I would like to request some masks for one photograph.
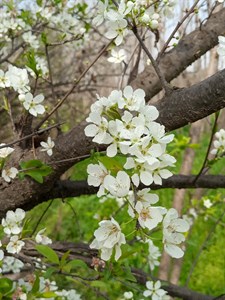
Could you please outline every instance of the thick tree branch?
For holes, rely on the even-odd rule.
[[[221,175],[207,175],[201,176],[195,183],[194,180],[196,176],[194,175],[189,176],[185,175],[174,175],[168,179],[164,179],[162,185],[158,185],[152,184],[150,189],[155,190],[169,188],[185,189],[190,188],[208,188],[212,189],[221,188],[225,188],[225,176]],[[49,192],[42,196],[43,197],[43,201],[56,198],[76,197],[82,195],[87,195],[96,194],[99,189],[88,185],[86,181],[79,181],[59,180],[53,187]],[[144,188],[144,185],[142,185],[138,188]]]
[[[167,130],[171,130],[179,128],[190,123],[194,122],[207,116],[225,107],[225,69],[202,81],[188,88],[184,88],[178,89],[173,91],[171,95],[165,97],[156,103],[155,105],[158,109],[160,113],[159,117],[157,121],[165,125]]]
[[[206,21],[204,25],[185,36],[179,41],[178,45],[168,52],[164,54],[161,58],[159,63],[159,67],[168,83],[175,78],[191,64],[208,51],[218,44],[218,35],[225,35],[225,7],[218,12],[214,14]],[[157,75],[154,70],[153,66],[147,66],[143,72],[131,83],[134,88],[141,88],[145,90],[147,99],[148,100],[158,93],[162,88],[162,87]]]

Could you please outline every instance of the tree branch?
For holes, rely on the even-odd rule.
[[[179,128],[203,118],[225,107],[225,69],[210,77],[192,86],[187,88],[183,88],[175,90],[170,95],[163,98],[154,104],[160,112],[159,117],[157,121],[165,126],[167,130],[173,130]]]
[[[69,250],[70,251],[69,255],[69,259],[78,259],[82,260],[91,268],[93,268],[92,264],[93,262],[92,258],[98,256],[98,251],[89,248],[89,245],[84,243],[60,242],[54,242],[50,247],[55,250],[60,257]],[[212,300],[215,298],[212,296],[208,296],[183,287],[181,287],[163,282],[163,289],[167,291],[169,295],[180,298],[186,300]],[[30,259],[32,257],[39,257],[40,255],[34,248],[33,243],[28,242],[24,248],[23,247],[22,253],[23,257]],[[140,284],[145,285],[149,279],[149,275],[143,271],[132,267],[131,271],[132,273]],[[159,278],[155,278],[156,281]]]
[[[208,51],[218,44],[218,35],[225,35],[225,7],[218,12],[211,15],[204,25],[185,36],[180,40],[176,47],[174,47],[171,51],[167,52],[160,58],[159,67],[168,83],[175,78],[190,65]],[[146,94],[146,99],[149,100],[161,90],[162,86],[154,69],[153,66],[147,66],[144,71],[140,74],[138,76],[131,84],[134,88],[141,88],[145,90]]]
[[[225,188],[225,176],[221,175],[205,175],[200,177],[196,182],[194,181],[196,177],[194,174],[189,176],[185,175],[174,175],[168,179],[164,179],[162,185],[153,184],[150,186],[151,190],[155,190],[169,188],[185,189],[190,188],[211,188],[209,189]],[[96,194],[99,189],[88,185],[86,181],[80,181],[58,180],[55,184],[51,190],[46,194],[42,196],[43,201],[51,199],[58,198],[77,197],[81,195],[87,195]],[[140,184],[139,189],[146,187]]]

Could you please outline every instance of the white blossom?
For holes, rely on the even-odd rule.
[[[141,202],[139,200],[135,206],[135,210],[137,211],[138,215],[138,221],[141,227],[143,228],[147,228],[150,230],[152,230],[154,228],[162,221],[163,217],[161,213],[161,210],[156,207],[151,206],[147,204],[144,204]]]
[[[91,124],[87,126],[86,125],[85,132],[86,136],[90,137],[94,137],[92,141],[100,144],[110,144],[112,141],[113,140],[109,133],[107,132],[108,128],[108,122],[106,118],[99,116],[101,115],[96,115],[95,121],[93,118],[92,121],[95,124]]]
[[[124,296],[123,294],[124,298],[125,299],[133,299],[133,295],[134,296],[132,292],[130,291],[126,292],[124,292]]]
[[[97,187],[99,186],[99,190],[97,194],[98,197],[100,197],[104,195],[105,193],[105,189],[103,183],[105,178],[109,173],[107,169],[105,167],[100,161],[99,164],[89,164],[87,168],[88,178],[87,180],[89,185],[91,185]]]
[[[20,238],[16,235],[12,236],[11,235],[10,241],[6,247],[7,252],[10,253],[14,254],[17,253],[17,254],[21,251],[22,247],[26,244],[22,241],[18,239]]]
[[[31,31],[30,31],[23,33],[22,37],[26,43],[30,44],[30,47],[31,45],[33,49],[38,49],[40,46],[39,42],[36,36],[31,33]]]
[[[42,114],[46,111],[45,110],[44,106],[40,104],[44,100],[44,96],[41,94],[38,95],[34,97],[33,96],[31,93],[26,93],[24,97],[23,105],[25,109],[29,111],[29,113],[36,117],[37,117],[38,114]]]
[[[4,257],[4,252],[1,248],[0,250],[0,261],[2,261]],[[2,247],[2,243],[0,240],[0,247]]]
[[[111,21],[107,22],[107,28],[109,28],[105,35],[108,39],[115,39],[115,44],[118,46],[122,43],[123,39],[127,32],[127,28],[126,30],[127,25],[127,21],[124,19],[119,19],[116,21]]]
[[[124,49],[120,49],[119,51],[114,50],[113,48],[111,51],[111,58],[110,56],[107,60],[112,63],[120,63],[126,60],[126,53]]]
[[[2,178],[7,182],[11,182],[11,179],[14,179],[17,175],[19,171],[14,167],[12,167],[8,169],[3,169],[2,172]]]
[[[60,291],[55,291],[55,295],[56,294],[61,297],[63,298],[61,299],[74,300],[81,300],[81,296],[78,294],[76,290],[64,290]]]
[[[108,0],[103,1],[105,2],[99,1],[98,4],[98,8],[97,8],[98,10],[97,15],[93,20],[93,25],[98,26],[102,24],[107,15]]]
[[[155,283],[152,281],[147,281],[146,284],[147,290],[144,291],[143,295],[146,297],[151,297],[152,300],[162,300],[167,298],[162,298],[167,295],[167,292],[165,290],[161,289],[161,285],[160,281],[156,281]]]
[[[215,141],[213,143],[214,148],[215,149],[211,150],[211,154],[217,155],[215,154],[220,153],[222,154],[225,150],[225,131],[224,129],[220,129],[219,131],[215,133]]]
[[[13,234],[19,234],[22,230],[22,222],[25,217],[25,211],[19,208],[17,208],[15,212],[11,211],[12,210],[8,211],[7,210],[6,217],[2,219],[2,224],[4,232],[8,235]]]
[[[6,77],[4,71],[0,69],[0,88],[10,87],[10,83],[9,78]]]
[[[10,86],[12,86],[14,90],[20,93],[25,93],[29,91],[30,89],[29,85],[29,81],[28,74],[26,69],[21,69],[11,65],[8,66],[8,70],[5,74],[5,75],[8,79],[10,82]]]
[[[48,155],[48,156],[52,156],[53,152],[53,150],[51,149],[53,149],[55,145],[54,141],[52,141],[51,137],[48,137],[47,142],[41,142],[40,145],[44,148],[40,150],[42,151],[46,151]]]
[[[3,267],[2,268],[4,273],[12,271],[14,273],[20,273],[22,268],[24,267],[24,263],[18,259],[15,258],[11,256],[8,256],[4,257],[3,263]]]
[[[151,270],[152,272],[155,268],[155,266],[159,266],[160,262],[159,264],[159,258],[161,255],[161,254],[158,247],[154,245],[152,241],[150,239],[148,242],[149,249],[148,247],[149,254],[148,257],[148,262]]]
[[[110,193],[112,195],[116,197],[122,197],[126,196],[129,192],[130,188],[130,179],[127,173],[123,171],[119,171],[117,174],[116,178],[111,175],[107,175],[104,180],[104,186]]]
[[[145,104],[145,94],[144,90],[140,89],[138,89],[134,91],[132,87],[130,86],[126,86],[123,91],[123,98],[119,99],[118,104],[119,108],[121,109],[126,108],[127,110],[134,111],[139,111],[141,107],[143,107]]]
[[[172,209],[169,209],[163,221],[163,236],[164,248],[167,253],[171,256],[175,258],[179,258],[183,256],[184,254],[183,250],[179,247],[177,245],[181,243],[185,240],[183,233],[188,231],[190,226],[189,225],[186,221],[180,218],[178,218],[178,214],[176,210],[174,208],[170,208]]]
[[[9,147],[3,147],[5,148],[1,148],[0,151],[0,158],[5,158],[11,154],[14,150],[13,148]],[[0,146],[4,146],[5,144],[6,143],[1,143]]]
[[[213,204],[210,200],[211,199],[207,199],[205,200],[204,201],[204,206],[209,209]]]
[[[110,220],[106,220],[102,221],[99,223],[100,227],[94,232],[95,239],[93,241],[90,246],[90,248],[100,249],[101,251],[101,259],[105,260],[109,260],[112,254],[113,248],[115,248],[115,260],[118,260],[121,255],[121,244],[125,244],[126,242],[124,234],[121,231],[121,229],[118,223],[117,223],[112,217],[110,222]]]
[[[52,240],[46,236],[42,234],[45,232],[46,228],[45,228],[41,230],[37,233],[37,234],[35,238],[36,243],[42,244],[45,245],[52,244]]]

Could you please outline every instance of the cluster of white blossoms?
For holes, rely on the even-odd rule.
[[[2,219],[2,224],[4,233],[11,239],[6,247],[6,251],[13,254],[17,253],[18,254],[21,250],[24,245],[25,245],[24,241],[20,240],[19,236],[22,231],[23,227],[22,224],[25,217],[25,213],[22,209],[18,208],[17,208],[15,212],[11,211],[8,211],[5,218]]]
[[[6,6],[4,6],[0,8],[1,23],[0,24],[0,40],[11,41],[11,33],[13,32],[18,34],[22,30],[26,28],[26,25],[22,18],[17,18],[16,14],[15,16],[15,11],[8,11],[6,10]]]
[[[2,270],[3,274],[6,273],[12,272],[15,273],[20,273],[21,269],[24,267],[24,263],[18,259],[11,256],[5,256],[3,261]]]
[[[43,278],[45,277],[39,277],[40,282],[39,287],[39,293],[46,293],[51,294],[49,293],[54,292],[54,297],[47,298],[50,300],[58,299],[67,300],[81,300],[81,297],[76,290],[73,289],[69,290],[60,290],[55,281],[51,281],[48,279]],[[25,281],[24,279],[19,279],[17,283],[15,291],[13,295],[13,299],[28,300],[29,300],[29,295],[26,295],[32,290],[33,286],[34,281],[35,283],[35,278],[33,278],[33,279],[29,281]],[[45,298],[34,298],[37,300],[47,299]]]
[[[10,210],[6,213],[6,217],[2,219],[1,225],[2,223],[4,233],[6,234],[9,240],[8,244],[3,246],[6,246],[6,251],[11,254],[19,254],[25,243],[21,238],[21,236],[23,229],[23,224],[25,216],[25,211],[20,208],[17,208],[15,212]],[[35,238],[36,242],[42,244],[46,245],[52,243],[51,239],[50,239],[42,234],[45,230],[46,229],[41,229],[37,234]],[[4,256],[4,254],[3,250],[0,250],[0,260],[3,260]],[[0,241],[0,246],[2,246],[2,244]],[[6,262],[7,263],[8,261],[8,257]]]
[[[224,155],[225,149],[225,131],[224,129],[220,129],[219,131],[215,133],[215,138],[216,138],[214,142],[213,143],[214,149],[211,150],[211,154],[218,155]]]
[[[13,148],[9,147],[4,147],[5,143],[1,143],[0,146],[5,148],[1,148],[0,151],[0,169],[2,169],[2,173],[1,175],[4,180],[9,183],[13,179],[17,176],[18,172],[18,170],[14,167],[8,168],[4,168],[4,165],[7,158],[14,150]]]
[[[44,95],[40,94],[34,97],[30,92],[29,79],[27,69],[23,68],[18,68],[14,66],[10,65],[8,65],[8,71],[4,72],[3,70],[0,70],[0,87],[3,88],[12,88],[19,94],[18,98],[21,102],[26,110],[31,114],[36,117],[38,114],[42,114],[46,111],[45,110],[44,106],[40,104],[44,99]]]
[[[137,26],[142,25],[147,26],[153,30],[158,28],[160,23],[161,15],[172,16],[174,12],[175,0],[161,1],[160,0],[159,5],[155,6],[154,1],[144,0],[136,0],[138,1],[130,0],[128,1],[122,0],[119,2],[118,7],[109,4],[108,0],[103,1],[99,1],[98,6],[98,12],[97,16],[93,20],[93,24],[97,26],[101,25],[105,19],[108,30],[105,35],[109,39],[115,39],[115,43],[117,46],[122,43],[124,38],[128,32],[128,24],[127,17],[131,20],[135,19],[135,23]]]
[[[105,196],[110,198],[121,199],[128,204],[128,214],[138,223],[138,227],[151,231],[163,221],[163,242],[166,250],[172,257],[181,257],[183,252],[177,245],[184,241],[184,237],[181,232],[187,231],[189,227],[186,221],[180,219],[165,208],[160,206],[155,205],[159,199],[157,195],[151,193],[149,188],[145,188],[141,190],[136,190],[141,183],[148,186],[153,183],[161,185],[163,179],[169,178],[173,174],[166,168],[174,165],[176,161],[174,157],[166,153],[166,147],[173,139],[173,134],[166,135],[164,126],[155,121],[159,115],[158,110],[153,106],[149,106],[145,104],[145,93],[142,89],[133,90],[131,86],[126,86],[123,91],[116,90],[112,91],[108,98],[98,96],[98,100],[91,106],[91,111],[87,119],[90,124],[86,126],[85,131],[86,136],[92,137],[94,142],[107,145],[106,154],[109,158],[113,158],[118,154],[126,157],[126,161],[120,168],[117,173],[113,172],[102,163],[88,165],[88,184],[99,188],[97,195],[98,197]],[[101,249],[101,258],[105,260],[109,259],[112,253],[112,249],[116,248],[116,260],[121,256],[120,246],[125,243],[125,239],[117,222],[114,219],[100,222],[100,228],[95,231],[95,239],[91,245],[92,248]]]

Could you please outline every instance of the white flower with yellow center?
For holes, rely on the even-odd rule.
[[[112,218],[110,219],[112,220],[106,220],[102,221],[99,223],[100,227],[94,232],[95,239],[93,241],[90,246],[90,248],[100,249],[101,251],[101,259],[105,260],[109,260],[112,254],[113,248],[115,248],[115,259],[118,260],[121,255],[121,244],[125,244],[126,242],[124,234],[121,231],[121,229],[118,223]]]
[[[29,111],[30,114],[36,117],[37,117],[38,114],[42,114],[46,111],[45,110],[44,106],[40,104],[44,100],[44,96],[41,94],[38,95],[34,97],[33,96],[31,93],[26,93],[24,97],[23,105],[25,109]]]
[[[3,179],[7,182],[11,182],[11,179],[13,179],[17,176],[18,172],[18,170],[14,167],[12,167],[8,169],[3,169],[2,171],[2,175]]]
[[[53,152],[53,150],[51,149],[53,149],[55,145],[54,141],[52,141],[51,137],[48,137],[47,142],[41,142],[40,145],[44,148],[40,150],[42,151],[46,151],[48,155],[48,156],[52,156]]]

